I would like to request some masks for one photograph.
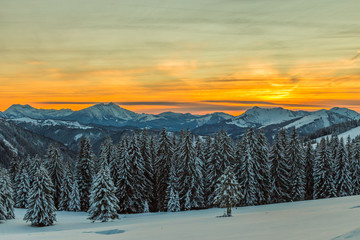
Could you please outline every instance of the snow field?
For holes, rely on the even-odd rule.
[[[348,239],[352,240],[360,239],[360,196],[317,200],[256,206],[233,209],[233,218],[216,218],[224,213],[224,209],[214,209],[168,213],[149,213],[125,215],[120,215],[120,219],[105,223],[99,222],[92,223],[87,218],[89,214],[82,212],[78,213],[72,212],[57,212],[57,221],[54,226],[44,227],[34,227],[22,220],[25,213],[25,209],[16,209],[16,219],[7,221],[0,224],[0,240],[31,239],[37,240],[48,239],[54,240],[61,239],[69,240],[73,239],[80,240],[117,239],[136,240],[140,239],[153,240],[182,240],[186,239],[227,240],[233,239],[250,240],[334,240]]]

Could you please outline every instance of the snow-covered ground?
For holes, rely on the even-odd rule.
[[[234,209],[232,218],[215,218],[223,213],[223,209],[214,209],[173,213],[156,213],[125,215],[121,215],[121,219],[105,223],[91,223],[87,218],[87,213],[57,212],[58,220],[54,226],[40,228],[31,226],[22,220],[25,210],[21,209],[16,210],[16,219],[9,221],[0,224],[0,240],[21,239],[34,239],[38,240],[45,239],[85,240],[100,239],[113,239],[178,240],[190,239],[223,240],[235,239],[248,240],[300,240],[360,239],[360,196],[349,197],[267,205]]]
[[[356,127],[354,128],[349,130],[345,132],[338,135],[339,138],[343,138],[344,140],[345,142],[349,136],[352,140],[353,139],[360,135],[360,127]],[[320,142],[322,138],[329,138],[332,136],[330,135],[325,135],[327,136],[320,137],[316,139],[316,142]]]

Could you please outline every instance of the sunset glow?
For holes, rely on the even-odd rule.
[[[70,1],[0,0],[0,111],[4,111],[13,104],[29,104],[35,107],[58,109],[62,108],[81,109],[100,102],[114,102],[127,109],[138,112],[155,113],[167,111],[201,113],[220,111],[236,115],[253,106],[272,107],[282,106],[289,109],[314,110],[338,106],[360,111],[360,13],[360,2],[356,0],[342,1],[319,0],[315,2],[310,0],[236,1],[197,0],[169,1],[138,0],[110,1],[88,0]]]

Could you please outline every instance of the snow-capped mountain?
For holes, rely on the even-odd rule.
[[[59,110],[49,109],[38,109],[34,108],[29,105],[26,105],[14,104],[5,111],[4,114],[6,118],[17,118],[26,117],[36,119],[57,119],[66,117],[73,113],[74,112],[70,109],[63,109]]]
[[[0,114],[0,118],[4,118],[5,116],[1,111]]]
[[[120,107],[113,103],[103,104],[105,103],[100,103],[85,109],[73,112],[73,113],[65,118],[63,119],[77,121],[84,124],[94,124],[110,126],[120,126],[124,125],[124,122],[135,119],[138,115],[138,114]]]
[[[335,108],[330,109],[330,111],[337,113],[341,115],[346,116],[354,120],[356,120],[360,119],[360,114],[355,111],[345,108],[333,107]]]
[[[93,124],[101,126],[107,126],[122,127],[127,126],[143,128],[145,127],[155,129],[160,129],[165,126],[171,131],[177,131],[183,128],[188,128],[192,129],[207,124],[212,124],[235,118],[229,114],[216,112],[211,114],[201,115],[193,115],[189,113],[182,114],[184,113],[165,112],[157,115],[153,114],[139,114],[120,107],[116,104],[112,103],[105,104],[101,103],[82,110],[69,112],[66,110],[49,110],[37,109],[27,105],[13,105],[6,112],[5,117],[9,119],[21,119],[30,122],[32,121],[28,119],[37,120],[61,120],[77,122],[84,125]],[[45,124],[42,121],[41,124]],[[57,122],[53,122],[54,125]]]
[[[302,117],[310,114],[309,112],[301,111],[293,111],[281,108],[282,107],[268,109],[264,108],[257,107],[253,107],[245,112],[245,113],[241,115],[236,117],[232,121],[226,122],[229,124],[233,124],[239,127],[248,127],[252,126],[255,127],[259,127],[273,124],[277,124]]]

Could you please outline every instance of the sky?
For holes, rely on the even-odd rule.
[[[115,102],[125,108],[136,112],[157,113],[166,111],[185,112],[200,114],[221,111],[236,115],[253,106],[268,107],[282,107],[295,110],[314,110],[338,106],[360,111],[360,0],[354,0],[146,0],[0,0],[0,111],[4,111],[13,104],[28,104],[40,108],[69,108],[77,110],[102,102]]]

